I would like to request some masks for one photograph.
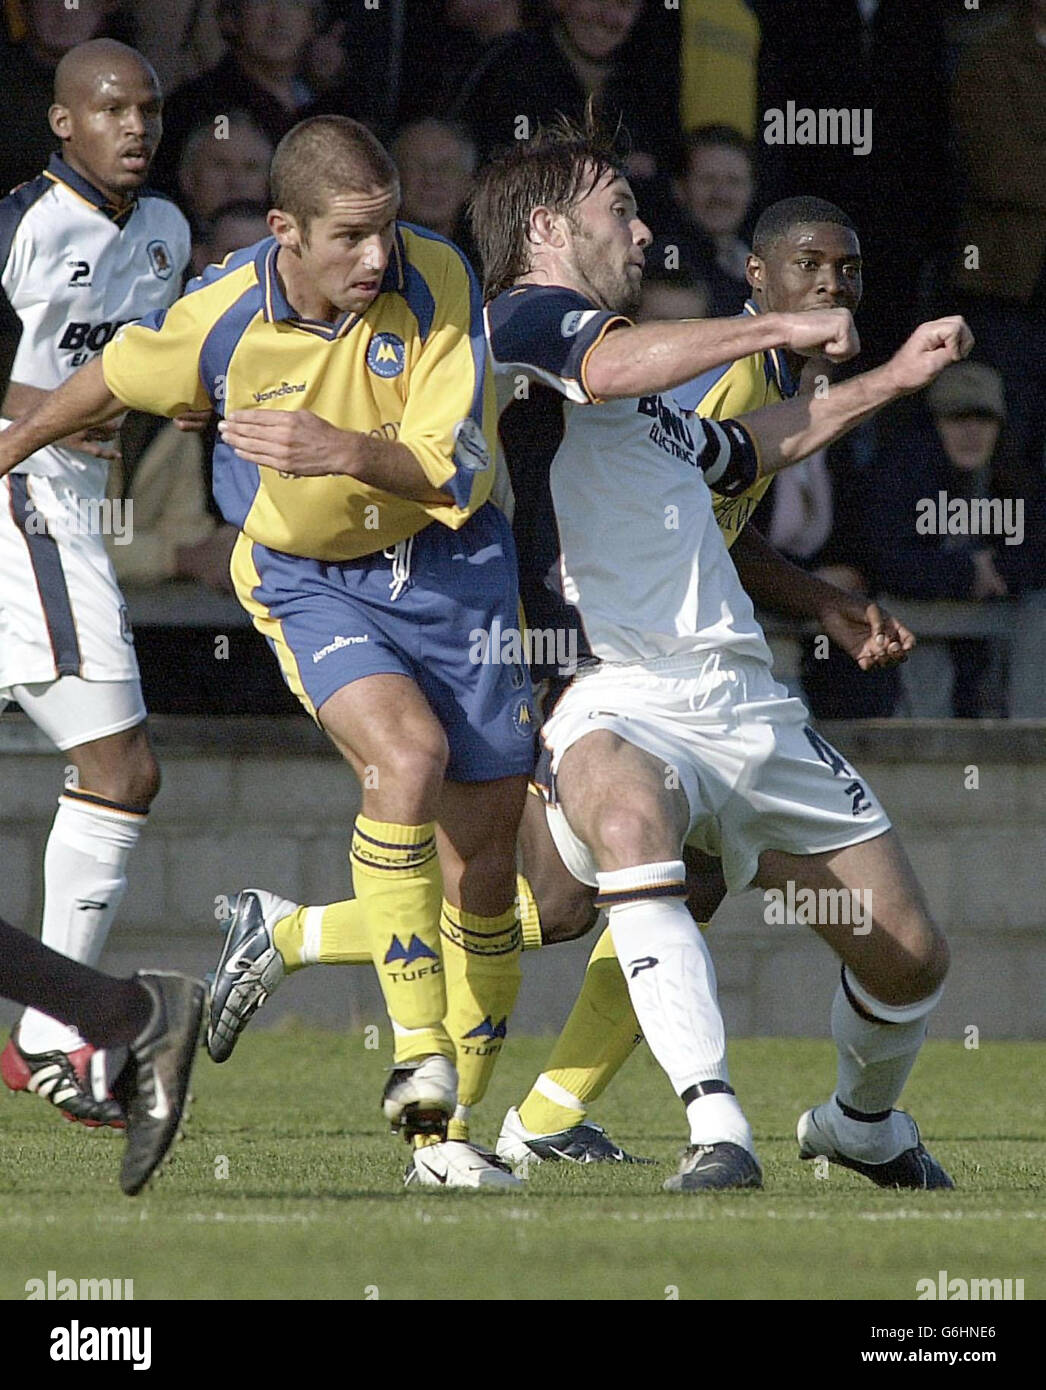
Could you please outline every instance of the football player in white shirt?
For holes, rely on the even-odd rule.
[[[161,780],[144,725],[146,715],[127,612],[103,544],[103,530],[120,523],[104,494],[108,461],[116,452],[113,425],[41,450],[0,481],[0,707],[12,697],[75,768],[61,796],[45,851],[42,941],[59,953],[95,965],[126,887],[126,866]],[[0,288],[22,325],[0,424],[24,414],[98,352],[123,323],[169,305],[178,296],[191,245],[187,222],[172,202],[142,191],[161,133],[161,94],[155,74],[140,53],[104,38],[71,49],[58,66],[49,123],[61,149],[41,174],[0,200]],[[74,1028],[29,1008],[0,1057],[0,1071],[9,1088],[44,1094],[71,1118],[90,1124],[120,1123],[121,1111],[112,1100],[96,1101],[85,1078],[90,1049]]]
[[[650,236],[611,151],[565,123],[514,149],[480,173],[473,223],[485,267],[489,340],[498,374],[517,400],[521,376],[554,388],[563,398],[560,442],[551,462],[550,482],[560,535],[563,596],[576,605],[596,666],[579,672],[543,729],[556,780],[548,827],[574,877],[598,888],[641,1030],[686,1108],[691,1140],[669,1191],[761,1186],[750,1127],[731,1087],[711,956],[687,908],[683,842],[721,858],[727,888],[777,890],[785,902],[800,889],[834,890],[867,910],[853,925],[850,912],[822,913],[815,929],[844,962],[831,1020],[839,1058],[836,1093],[799,1120],[800,1155],[825,1155],[887,1186],[949,1187],[952,1180],[922,1146],[914,1120],[893,1108],[916,1057],[948,966],[948,950],[887,818],[867,784],[807,723],[807,710],[772,678],[768,649],[714,519],[711,490],[736,496],[759,476],[803,459],[899,396],[919,390],[972,347],[970,331],[958,317],[922,325],[888,363],[816,396],[796,398],[723,423],[681,416],[669,393],[711,366],[775,346],[845,360],[857,349],[848,310],[738,318],[732,336],[721,320],[632,325]]]

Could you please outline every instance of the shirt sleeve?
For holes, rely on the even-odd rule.
[[[168,309],[155,311],[120,329],[102,353],[103,372],[108,389],[128,407],[156,415],[171,417],[189,410],[203,410],[214,404],[201,378],[199,357],[212,322],[201,312],[200,295],[183,296]]]
[[[491,349],[499,373],[518,369],[520,373],[546,384],[577,404],[601,404],[587,385],[585,371],[592,352],[612,329],[632,326],[628,317],[593,307],[590,301],[576,291],[555,287],[525,286],[504,292],[487,307]]]
[[[459,526],[489,498],[494,478],[494,451],[497,435],[497,408],[494,384],[484,335],[481,300],[475,277],[455,248],[448,248],[446,271],[435,291],[432,323],[412,371],[398,441],[410,449],[429,482],[452,495],[456,507],[432,507],[431,516],[453,527]]]

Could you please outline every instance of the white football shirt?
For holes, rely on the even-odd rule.
[[[592,655],[605,662],[636,662],[722,650],[772,663],[770,653],[716,522],[710,486],[727,495],[750,484],[756,462],[753,441],[736,421],[715,422],[683,414],[670,394],[601,402],[593,397],[584,381],[587,357],[606,334],[629,320],[596,308],[575,290],[528,284],[504,292],[487,307],[487,331],[501,393],[517,415],[527,411],[527,393],[518,387],[522,378],[552,389],[561,397],[558,429],[531,430],[528,446],[534,457],[512,467],[518,509],[521,477],[537,489],[546,470],[558,525],[563,599],[577,607]],[[502,428],[503,447],[528,436],[526,430]]]
[[[0,288],[23,327],[10,374],[11,381],[47,390],[54,389],[100,351],[122,325],[155,310],[165,310],[178,298],[190,252],[190,232],[186,219],[170,199],[144,191],[124,212],[114,209],[100,192],[55,154],[44,172],[0,199]],[[51,446],[31,456],[14,471],[61,479],[85,497],[104,497],[107,463],[82,452]]]

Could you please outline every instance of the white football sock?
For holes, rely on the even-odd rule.
[[[92,966],[100,959],[111,925],[127,885],[125,865],[147,819],[146,815],[101,806],[78,796],[75,791],[62,794],[47,843],[44,859],[44,906],[41,941],[63,955]],[[23,1014],[19,1027],[19,1043],[25,1052],[38,1053],[52,1050],[73,1051],[85,1044],[76,1030],[30,1008]]]
[[[701,933],[681,898],[685,893],[685,868],[681,860],[598,873],[600,904],[606,907],[616,953],[628,984],[630,996],[644,1037],[680,1098],[691,1088],[706,1082],[728,1083],[723,1022],[717,1003],[714,967]],[[732,1142],[752,1151],[752,1134],[739,1104],[733,1094],[723,1091],[692,1098],[687,1106],[691,1143]],[[663,894],[675,886],[679,896],[653,896],[617,902],[647,888]]]
[[[929,1012],[936,1006],[941,991],[915,1005],[896,1007],[881,1005],[862,987],[849,970],[844,970],[845,985],[841,982],[832,1004],[831,1029],[838,1051],[837,1098],[848,1107],[863,1113],[875,1113],[891,1110],[899,1098],[927,1032]],[[875,1021],[863,1017],[855,1010],[851,997],[865,1012],[885,1021]],[[900,1016],[897,1021],[887,1021],[891,1014]]]

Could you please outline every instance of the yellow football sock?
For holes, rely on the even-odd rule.
[[[304,906],[277,922],[273,931],[274,942],[283,959],[287,974],[311,964],[369,964],[372,958],[366,922],[359,900],[355,898],[326,905]]]
[[[483,1098],[502,1045],[521,979],[519,960],[521,935],[516,905],[496,918],[484,918],[442,902],[441,930],[448,1005],[444,1023],[455,1048],[459,1081],[458,1106],[448,1128],[447,1139],[467,1141],[469,1110]]]
[[[625,978],[615,953],[610,930],[605,928],[594,948],[587,965],[581,991],[546,1065],[519,1111],[523,1125],[536,1134],[554,1133],[578,1123],[584,1118],[588,1101],[595,1100],[631,1053],[639,1039],[639,1025],[630,1001]]]
[[[603,932],[591,954],[579,996],[552,1051],[546,1067],[519,1108],[520,1120],[531,1133],[552,1134],[582,1122],[588,1107],[604,1090],[642,1038],[631,1003],[626,980],[615,953],[609,926]],[[700,930],[707,931],[708,923],[701,923]]]
[[[371,956],[381,984],[394,1035],[394,1060],[400,1063],[438,1052],[454,1061],[454,1046],[441,1022],[447,1009],[439,924],[442,883],[436,852],[434,823],[415,826],[378,822],[361,815],[356,818],[350,856],[358,911],[366,926]]]
[[[540,918],[537,903],[529,883],[524,875],[520,874],[516,878],[517,890],[517,904],[522,936],[522,950],[539,949],[543,944]]]

